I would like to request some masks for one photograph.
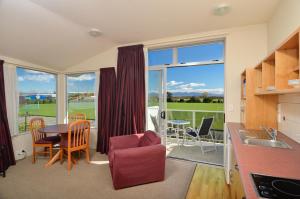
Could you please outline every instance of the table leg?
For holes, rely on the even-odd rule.
[[[49,167],[53,164],[58,160],[60,159],[60,155],[63,151],[60,149],[53,157],[52,159],[48,161],[45,165],[45,167]]]

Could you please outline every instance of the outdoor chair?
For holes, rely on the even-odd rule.
[[[155,129],[155,132],[160,135],[159,126],[157,121],[157,117],[152,115],[150,115],[150,117]],[[175,137],[177,138],[177,142],[178,140],[178,139],[176,134],[173,128],[171,127],[167,127],[167,136],[168,138]]]
[[[203,116],[201,124],[199,128],[200,129],[194,129],[190,127],[186,129],[186,136],[190,137],[195,141],[197,141],[197,139],[200,143],[200,145],[202,153],[217,150],[216,144],[214,138],[212,134],[211,129],[214,119],[213,117],[208,118],[204,118]],[[212,141],[214,146],[214,150],[204,150],[203,146],[203,142],[202,142],[201,138],[205,136],[210,136],[210,137]]]

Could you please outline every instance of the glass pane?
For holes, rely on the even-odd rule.
[[[91,124],[91,126],[95,126],[95,73],[85,73],[83,74],[77,74],[67,75],[67,96],[68,104],[67,109],[68,107],[67,113],[69,114],[84,113],[86,116],[87,120],[90,120]]]
[[[31,118],[36,116],[43,117],[46,125],[56,124],[57,107],[56,106],[56,75],[44,72],[37,71],[33,70],[23,69],[25,68],[18,67],[16,71],[18,80],[17,84],[19,93],[19,116],[18,120],[19,132],[21,133],[29,131],[29,122]]]
[[[148,58],[149,66],[162,65],[168,64],[172,64],[173,62],[173,49],[169,48],[170,49],[151,50],[148,53]]]
[[[222,42],[217,42],[215,43],[210,43],[198,45],[181,47],[178,48],[178,63],[183,63],[198,62],[205,61],[220,60],[224,60],[224,43]]]
[[[148,125],[148,130],[159,131],[159,116],[158,118],[159,112],[162,93],[162,72],[160,71],[149,71],[148,76],[149,81],[148,82],[148,112],[147,110],[148,116],[147,115]]]

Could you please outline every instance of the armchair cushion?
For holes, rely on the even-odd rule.
[[[139,147],[148,146],[159,144],[161,143],[161,141],[160,137],[159,137],[152,131],[146,131],[144,134],[144,136],[142,136],[139,142]]]

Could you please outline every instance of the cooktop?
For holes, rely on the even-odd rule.
[[[293,179],[289,179],[271,176],[267,176],[253,173],[254,174],[251,174],[256,190],[256,191],[260,198],[265,199],[300,199],[300,180]]]

